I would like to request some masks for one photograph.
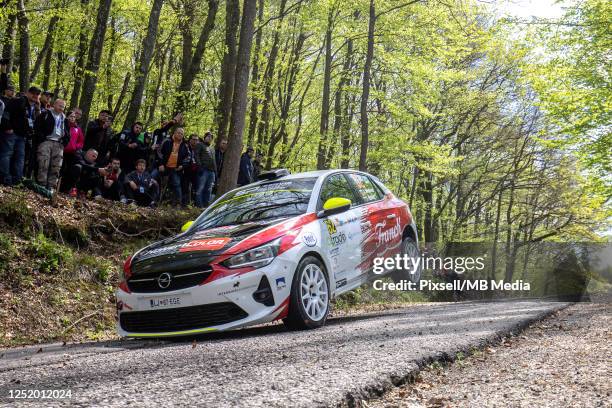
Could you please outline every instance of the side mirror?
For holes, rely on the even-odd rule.
[[[341,213],[346,211],[350,209],[352,203],[349,199],[338,197],[332,197],[325,202],[323,206],[323,210],[317,214],[319,218],[321,218],[332,215]]]
[[[181,232],[185,232],[186,231],[191,227],[194,222],[195,221],[187,221],[181,228]]]

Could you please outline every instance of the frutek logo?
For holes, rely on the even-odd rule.
[[[386,221],[380,222],[382,223],[377,223],[375,227],[375,231],[377,239],[379,245],[388,243],[398,239],[401,235],[401,227],[399,219],[396,219],[396,225],[390,228],[385,230],[386,225]]]
[[[206,239],[191,241],[183,245],[179,251],[180,252],[200,251],[207,250],[217,250],[223,248],[232,238],[209,238],[211,239]]]

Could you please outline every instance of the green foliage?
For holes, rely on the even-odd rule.
[[[31,256],[35,256],[37,264],[37,270],[43,273],[59,273],[64,269],[68,269],[72,267],[74,263],[74,258],[73,251],[68,247],[57,243],[49,239],[42,234],[37,234],[28,244],[28,248],[27,249]]]
[[[7,268],[10,261],[14,260],[18,253],[17,249],[14,244],[12,238],[9,234],[0,233],[0,271],[6,271]]]

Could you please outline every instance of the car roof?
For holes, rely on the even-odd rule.
[[[286,180],[294,180],[308,178],[314,178],[318,179],[326,176],[330,174],[342,172],[349,172],[367,174],[358,170],[350,169],[331,169],[327,170],[318,170],[299,173],[295,173],[274,179],[268,180],[260,180],[250,184],[238,188],[239,190],[244,189],[258,185],[272,182],[276,182]]]

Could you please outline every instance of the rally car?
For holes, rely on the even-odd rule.
[[[181,336],[213,331],[232,329],[281,319],[291,329],[310,329],[324,325],[330,309],[330,300],[365,283],[374,276],[373,265],[375,257],[392,257],[398,254],[419,257],[415,222],[406,203],[396,197],[375,177],[366,173],[349,170],[316,171],[290,175],[285,169],[262,174],[260,181],[231,191],[220,197],[195,220],[185,225],[181,234],[146,246],[125,261],[122,280],[117,291],[118,330],[121,336],[141,337]],[[414,282],[419,280],[420,270],[385,270],[383,274],[389,273]]]

